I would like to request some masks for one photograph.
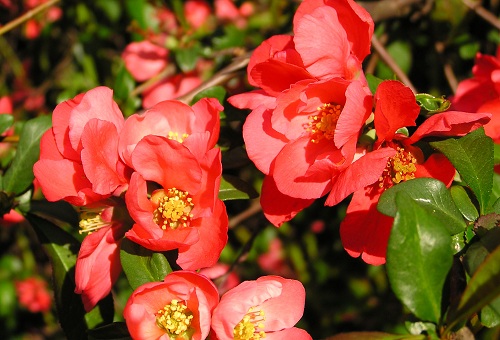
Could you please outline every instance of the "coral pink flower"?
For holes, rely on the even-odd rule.
[[[289,278],[295,277],[296,275],[285,260],[285,256],[281,240],[278,238],[273,238],[269,244],[269,248],[267,252],[258,256],[257,262],[262,270],[270,274],[277,275]]]
[[[141,115],[133,115],[127,119],[119,144],[121,158],[137,172],[132,177],[126,199],[129,210],[136,223],[131,231],[127,232],[127,237],[149,249],[163,251],[175,249],[179,250],[178,264],[184,269],[197,269],[214,265],[227,240],[227,217],[224,204],[217,198],[222,170],[220,149],[214,149],[219,133],[219,113],[223,107],[214,99],[202,99],[192,107],[177,101],[166,101],[158,104]],[[156,183],[156,190],[148,197],[147,182]]]
[[[51,306],[51,296],[48,290],[47,283],[43,280],[35,277],[31,277],[24,280],[19,281],[15,282],[16,291],[19,299],[19,303],[33,313],[42,312],[46,312],[50,310]]]
[[[125,66],[135,80],[141,82],[149,79],[161,72],[166,67],[169,51],[165,48],[152,43],[147,40],[139,42],[133,42],[127,45],[122,54],[122,59],[124,60]]]
[[[215,0],[214,4],[215,10],[215,15],[219,21],[228,21],[233,23],[239,28],[244,28],[247,24],[246,18],[254,13],[254,4],[247,2],[243,3],[239,9],[235,5],[233,0]]]
[[[265,276],[253,281],[245,281],[223,295],[219,304],[215,309],[212,316],[212,328],[219,340],[239,339],[258,339],[262,338],[271,339],[312,339],[306,331],[293,327],[303,315],[305,299],[305,289],[299,281],[284,278],[277,276]]]
[[[410,138],[397,133],[397,130],[405,126],[413,126],[420,110],[410,89],[396,81],[384,81],[379,86],[375,95],[376,102],[375,115],[375,127],[377,134],[376,150],[364,154],[341,173],[326,202],[327,205],[336,205],[349,194],[354,193],[345,218],[340,227],[341,238],[345,249],[352,256],[356,257],[360,255],[365,262],[376,265],[385,263],[386,248],[393,219],[378,212],[376,208],[380,195],[387,189],[398,183],[418,177],[430,177],[443,181],[447,186],[451,185],[455,172],[454,168],[444,155],[435,153],[425,159],[422,151],[414,144],[423,138],[428,137],[462,136],[488,122],[489,114],[473,114],[455,111],[451,111],[433,115],[417,128]]]
[[[217,287],[218,291],[220,295],[237,286],[241,281],[238,275],[233,271],[229,272],[230,266],[226,264],[218,262],[214,266],[206,268],[202,268],[199,273],[209,278],[214,282]]]
[[[492,117],[490,122],[484,126],[486,135],[490,136],[496,143],[500,143],[500,65],[499,52],[496,56],[485,55],[478,53],[475,60],[475,64],[473,68],[473,77],[460,82],[457,88],[455,96],[452,99],[452,109],[467,111],[472,112],[492,113]]]
[[[143,101],[142,106],[145,108],[150,108],[160,102],[177,98],[189,92],[200,85],[202,82],[201,78],[195,73],[191,73],[187,74],[177,74],[160,81],[149,87],[143,92]]]
[[[197,29],[201,27],[205,24],[209,17],[211,13],[211,9],[209,5],[206,1],[202,0],[188,0],[184,2],[184,13],[186,20],[192,28]]]
[[[121,271],[120,252],[120,244],[126,230],[130,228],[131,222],[129,219],[124,202],[107,200],[109,201],[96,203],[95,206],[82,208],[81,221],[80,220],[81,233],[86,232],[90,233],[83,239],[76,263],[75,270],[75,293],[81,294],[84,307],[87,312],[93,309],[98,302],[109,294]]]
[[[302,2],[294,18],[294,36],[277,35],[263,42],[255,51],[250,60],[247,71],[249,83],[262,89],[230,97],[229,102],[236,107],[253,109],[244,124],[243,133],[249,157],[266,176],[263,187],[261,201],[266,217],[277,226],[290,219],[314,200],[328,193],[332,187],[332,179],[354,160],[356,143],[364,123],[371,113],[372,98],[361,69],[361,62],[370,51],[370,41],[373,30],[373,22],[367,12],[352,1],[337,1],[307,0]],[[322,37],[311,44],[312,35]]]
[[[147,283],[137,288],[130,297],[126,305],[123,313],[129,332],[133,339],[186,339],[201,340],[206,339],[210,331],[211,314],[218,302],[219,298],[217,290],[211,281],[204,276],[194,272],[184,271],[175,271],[166,276],[163,282],[155,282]]]
[[[151,250],[162,251],[178,249],[179,253],[177,263],[184,269],[197,269],[214,265],[227,241],[228,218],[223,203],[217,197],[221,174],[220,149],[213,149],[207,152],[205,158],[200,162],[186,146],[177,141],[157,136],[147,136],[137,144],[131,156],[133,167],[137,172],[133,174],[126,196],[127,206],[132,217],[137,222],[126,235],[131,240]],[[148,199],[147,181],[156,183],[159,188],[151,193]]]
[[[52,120],[54,126],[44,134],[41,140],[40,160],[34,165],[34,173],[46,198],[50,201],[63,199],[72,204],[81,206],[89,204],[110,196],[120,194],[127,188],[128,169],[118,156],[118,135],[124,123],[124,117],[112,97],[112,91],[105,87],[98,87],[60,104],[54,110]]]

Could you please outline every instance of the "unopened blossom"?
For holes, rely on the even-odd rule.
[[[186,339],[201,340],[206,339],[210,331],[211,315],[219,300],[219,296],[216,288],[210,280],[204,276],[194,272],[184,271],[176,271],[167,275],[163,282],[151,282],[138,287],[131,295],[125,307],[123,314],[131,336],[134,340],[145,339]]]
[[[47,282],[39,278],[33,277],[26,278],[28,279],[20,280],[15,282],[15,286],[19,301],[20,306],[21,305],[33,313],[41,312],[45,312],[49,311],[51,307],[52,301],[51,295],[48,288]]]
[[[212,328],[218,340],[227,340],[231,339],[244,340],[273,339],[313,339],[306,331],[294,327],[303,314],[305,299],[305,291],[303,285],[298,281],[275,276],[263,276],[254,281],[245,281],[227,292],[222,296],[220,302],[213,312],[212,319]]]

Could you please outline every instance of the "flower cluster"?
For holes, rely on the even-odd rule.
[[[383,81],[372,95],[360,64],[369,53],[374,24],[369,14],[354,1],[306,0],[299,7],[294,17],[294,36],[278,35],[263,42],[254,52],[249,63],[247,73],[250,84],[260,89],[228,98],[235,107],[252,109],[242,129],[249,158],[265,176],[262,190],[261,203],[266,216],[276,227],[287,221],[318,198],[326,196],[326,205],[334,206],[353,193],[345,220],[341,223],[340,235],[345,249],[353,256],[362,256],[363,260],[372,264],[384,264],[386,250],[392,219],[379,213],[375,207],[383,191],[403,181],[418,177],[434,177],[450,185],[456,170],[442,154],[424,153],[416,144],[427,137],[462,136],[488,122],[490,114],[473,114],[457,111],[444,112],[431,116],[409,136],[405,127],[415,127],[420,108],[412,91],[398,81]]]
[[[312,339],[308,333],[294,326],[302,316],[305,300],[305,293],[303,285],[298,281],[275,276],[265,276],[253,281],[245,281],[224,294],[220,300],[217,289],[209,279],[198,273],[187,271],[175,271],[166,276],[163,282],[154,282],[145,284],[137,288],[129,299],[124,311],[124,318],[133,339],[158,339],[166,337],[172,339],[191,339],[195,340],[206,339],[210,333],[210,338],[224,340],[228,339],[255,340],[265,338],[275,338]]]
[[[219,131],[219,113],[223,107],[214,99],[202,99],[191,107],[178,101],[163,101],[143,113],[133,115],[125,120],[108,87],[98,87],[58,105],[52,115],[53,127],[42,136],[40,156],[34,167],[34,173],[44,195],[49,201],[64,200],[79,207],[81,233],[89,232],[82,242],[76,265],[76,292],[81,294],[86,311],[90,310],[109,293],[121,270],[119,251],[123,236],[153,251],[178,250],[177,264],[184,269],[195,270],[214,265],[227,241],[228,220],[224,203],[217,197],[222,173],[220,149],[216,148]]]

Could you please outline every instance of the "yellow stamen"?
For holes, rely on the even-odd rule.
[[[102,228],[110,225],[110,223],[103,220],[102,217],[102,209],[90,209],[86,208],[81,210],[80,217],[79,226],[81,229],[78,233],[82,234],[86,232],[89,234]]]
[[[401,147],[396,148],[397,153],[392,157],[388,161],[386,167],[383,172],[379,180],[379,187],[382,188],[387,189],[391,187],[395,184],[415,178],[416,166],[417,160],[411,152],[407,151]]]
[[[191,198],[187,192],[179,190],[175,188],[171,188],[167,190],[162,189],[155,191],[151,197],[152,202],[156,208],[153,213],[153,221],[165,231],[169,226],[172,229],[176,229],[179,227],[188,227],[193,216],[191,213],[194,205]]]
[[[234,327],[233,334],[235,340],[258,340],[266,337],[265,331],[261,330],[265,327],[264,324],[265,319],[263,310],[254,311],[254,307],[251,307],[240,322]]]
[[[192,313],[183,302],[179,302],[178,300],[174,299],[169,304],[165,305],[163,309],[159,310],[156,315],[156,325],[167,333],[171,339],[175,339],[179,336],[187,332],[190,327],[193,317]]]
[[[175,140],[181,143],[189,136],[187,133],[183,133],[180,137],[179,134],[180,133],[176,132],[170,131],[167,136],[168,139]]]
[[[316,109],[320,112],[316,115],[309,117],[310,121],[306,129],[308,131],[311,133],[311,142],[317,143],[324,138],[330,140],[334,139],[334,134],[338,120],[340,116],[342,109],[342,105],[326,103]]]

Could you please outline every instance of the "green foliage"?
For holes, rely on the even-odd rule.
[[[223,175],[219,191],[219,199],[224,201],[228,200],[243,199],[250,199],[258,197],[258,194],[253,187],[249,184],[238,178],[234,176],[227,175]]]
[[[493,167],[493,144],[491,138],[485,136],[483,128],[481,128],[459,139],[450,139],[434,142],[430,142],[431,146],[443,153],[452,163],[461,175],[461,177],[474,193],[479,203],[480,212],[485,213],[489,202],[492,189],[492,183],[493,173],[491,170]]]
[[[455,330],[461,326],[475,313],[488,304],[500,294],[500,246],[487,256],[483,262],[477,269],[469,281],[457,307],[451,309],[447,317],[448,330]]]
[[[2,134],[8,129],[11,127],[14,121],[14,117],[12,115],[6,114],[0,114],[0,134]]]
[[[173,271],[165,255],[161,253],[151,251],[125,238],[121,243],[120,259],[122,264],[123,269],[132,288],[135,289],[141,285],[150,282],[154,282],[163,281],[166,275]]]
[[[49,221],[35,215],[29,214],[27,218],[35,230],[39,240],[51,261],[53,276],[53,280],[54,296],[61,325],[67,337],[71,339],[87,339],[86,331],[89,327],[87,321],[93,326],[101,322],[108,323],[112,321],[113,315],[113,304],[111,299],[105,299],[101,301],[89,317],[87,318],[80,296],[74,292],[75,288],[74,274],[77,255],[80,246],[79,242],[66,232]]]
[[[28,121],[25,125],[20,136],[20,141],[18,146],[16,155],[11,165],[6,172],[3,179],[3,191],[19,194],[27,190],[32,183],[34,179],[33,171],[32,170],[34,163],[38,160],[40,152],[40,139],[45,132],[51,125],[51,116],[41,116]]]
[[[463,231],[466,226],[461,213],[454,203],[450,193],[444,184],[438,180],[430,178],[418,178],[405,182],[403,182],[385,191],[380,198],[377,207],[379,211],[386,215],[395,217],[399,208],[397,201],[397,194],[402,191],[419,204],[420,208],[424,209],[425,213],[440,221],[447,228],[449,235],[453,235]]]
[[[396,203],[398,207],[390,237],[387,252],[387,271],[391,285],[395,293],[411,312],[416,315],[419,319],[432,322],[437,324],[441,319],[441,300],[444,283],[452,264],[453,255],[449,233],[445,225],[438,219],[429,214],[427,209],[405,192],[397,192],[396,197]]]

